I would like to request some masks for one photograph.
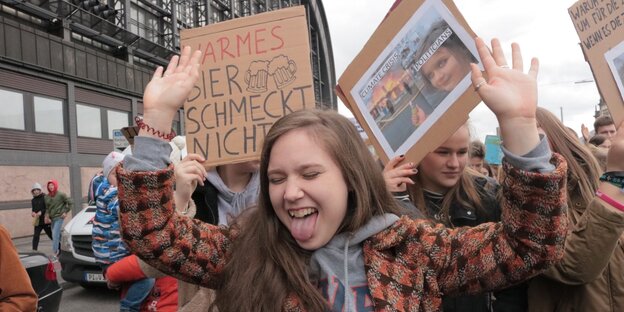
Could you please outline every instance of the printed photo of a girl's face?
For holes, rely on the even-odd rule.
[[[429,59],[422,67],[421,70],[424,76],[433,87],[442,91],[449,92],[453,90],[459,83],[470,71],[470,62],[458,53],[446,47],[440,47]]]

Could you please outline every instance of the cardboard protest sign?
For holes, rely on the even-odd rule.
[[[379,156],[385,161],[404,153],[410,161],[418,162],[428,153],[449,137],[467,120],[469,113],[481,100],[471,86],[470,73],[470,63],[480,63],[474,42],[474,34],[452,1],[415,0],[401,2],[388,16],[377,29],[362,50],[345,71],[339,80],[338,94],[347,107],[351,110],[377,150]]]
[[[488,164],[498,165],[502,164],[503,153],[501,147],[501,141],[499,136],[493,135],[486,135],[485,142],[486,151],[485,160]]]
[[[567,10],[580,38],[581,46],[586,58],[590,65],[601,96],[605,101],[616,124],[624,120],[624,92],[622,80],[624,79],[624,0],[582,0],[577,2]]]
[[[181,31],[181,43],[203,51],[200,78],[185,105],[186,136],[188,152],[203,155],[207,160],[206,166],[210,166],[258,159],[263,139],[274,122],[281,117],[298,110],[315,107],[315,100],[311,67],[309,39],[305,8],[300,6],[227,21],[200,28]]]

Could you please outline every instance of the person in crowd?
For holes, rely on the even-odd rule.
[[[478,172],[486,176],[490,176],[491,178],[491,173],[488,169],[488,165],[485,160],[486,152],[486,147],[481,141],[475,140],[470,143],[469,152],[469,167]]]
[[[122,167],[116,169],[120,187],[122,233],[131,250],[150,265],[182,279],[216,289],[216,298],[212,306],[220,311],[280,310],[287,311],[357,310],[364,308],[403,310],[438,310],[441,306],[441,294],[479,293],[515,284],[539,272],[559,259],[567,226],[564,203],[566,166],[560,156],[550,153],[547,143],[539,138],[535,121],[537,59],[533,60],[528,75],[523,73],[518,45],[513,45],[514,69],[507,68],[499,41],[493,40],[493,56],[482,39],[475,40],[489,80],[484,79],[477,66],[472,67],[472,81],[484,101],[498,117],[507,152],[503,223],[488,223],[475,228],[450,229],[427,221],[398,216],[398,206],[386,188],[383,176],[351,122],[334,112],[304,110],[281,117],[266,135],[261,155],[260,171],[260,196],[257,208],[247,210],[227,226],[216,226],[178,216],[173,209],[173,171],[168,165],[169,146],[162,138],[198,78],[199,51],[192,54],[190,47],[185,47],[180,57],[174,56],[166,70],[157,69],[144,94],[144,123],[161,134],[141,129],[132,156],[127,156]],[[191,174],[200,186],[206,175],[202,156],[192,155],[195,165]]]
[[[66,217],[68,212],[72,211],[73,206],[73,202],[71,198],[63,192],[58,190],[58,181],[54,179],[48,180],[47,186],[48,194],[44,196],[45,202],[47,218],[51,220],[52,236],[53,240],[52,244],[53,256],[58,257],[60,250],[60,243],[62,226]]]
[[[96,205],[97,199],[98,189],[99,187],[106,178],[105,178],[103,173],[101,170],[95,174],[92,178],[89,184],[88,188],[87,197],[87,201],[88,205]]]
[[[560,262],[551,267],[542,275],[530,281],[528,293],[530,311],[624,311],[624,248],[622,250],[624,226],[624,170],[624,122],[620,127],[616,136],[612,137],[613,145],[609,151],[607,163],[607,172],[601,177],[602,172],[596,160],[586,146],[567,133],[564,126],[555,115],[543,108],[538,108],[536,117],[540,130],[545,133],[552,149],[563,156],[568,164],[567,192],[568,216],[571,223],[571,229],[565,243],[564,257]],[[622,176],[619,180],[610,180],[614,183],[600,181],[610,177]]]
[[[123,161],[125,155],[121,153],[113,151],[106,156],[103,162],[103,176],[106,178],[100,184],[97,190],[96,212],[93,223],[92,236],[92,247],[96,262],[101,266],[105,278],[107,278],[108,268],[115,263],[126,257],[130,254],[120,235],[118,189],[118,183],[116,175],[112,173],[113,168]],[[120,301],[120,311],[139,311],[146,297],[150,294],[155,282],[154,278],[143,278],[145,279],[134,280],[130,283],[122,284],[122,298]]]
[[[603,115],[595,119],[594,126],[595,134],[605,135],[608,139],[616,135],[617,131],[616,126],[613,120],[610,116],[604,115]]]
[[[31,200],[31,216],[33,217],[33,221],[34,231],[32,241],[32,249],[37,252],[40,239],[40,236],[42,229],[46,234],[52,241],[52,238],[51,222],[46,216],[45,193],[42,192],[42,186],[38,183],[34,183],[31,189],[31,193],[33,197]]]
[[[484,154],[484,145],[478,141],[470,142],[470,130],[467,122],[459,128],[452,136],[430,153],[426,155],[417,167],[410,163],[399,165],[404,157],[397,157],[388,162],[384,169],[386,184],[394,195],[402,196],[402,191],[406,191],[413,204],[424,213],[426,217],[449,228],[465,226],[475,226],[488,222],[496,222],[501,220],[501,212],[499,194],[499,185],[495,180],[484,176],[474,168],[470,168],[469,163],[482,165]],[[493,293],[447,297],[443,297],[443,311],[527,311],[526,283],[517,286]],[[417,169],[415,174],[406,169],[411,167]]]
[[[417,103],[413,100],[411,104],[412,112],[412,123],[417,126],[423,123],[425,118],[431,114],[448,93],[452,91],[459,83],[465,77],[470,73],[470,64],[478,62],[458,36],[445,21],[441,20],[432,24],[428,33],[421,42],[419,51],[415,53],[414,60],[415,64],[420,64],[423,60],[424,62],[416,74],[422,76],[426,84],[423,94],[427,94],[426,101],[421,101]],[[441,36],[449,36],[438,47],[437,44]],[[432,47],[437,47],[437,50],[426,59],[422,59],[428,56]]]
[[[109,288],[114,289],[119,288],[124,284],[130,284],[155,277],[155,282],[148,295],[143,301],[138,311],[143,312],[155,311],[162,312],[174,312],[178,311],[178,284],[176,279],[170,276],[166,276],[143,262],[134,255],[130,255],[121,259],[108,267],[106,277]],[[122,289],[122,298],[127,296],[127,289]]]
[[[606,169],[607,155],[612,143],[610,139],[603,135],[597,134],[592,137],[586,145],[594,156],[598,162],[602,170],[605,171]]]
[[[598,135],[594,135],[590,140],[589,138],[589,143],[597,147],[600,147],[605,149],[609,149],[611,146],[611,141],[607,136],[600,134],[596,134]]]

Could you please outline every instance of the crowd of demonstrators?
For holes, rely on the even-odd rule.
[[[567,191],[568,216],[571,226],[565,244],[563,259],[551,267],[542,275],[531,280],[528,289],[529,311],[624,311],[624,252],[622,248],[624,227],[624,185],[624,133],[624,123],[620,125],[619,134],[611,137],[613,144],[609,151],[606,173],[601,177],[603,173],[592,153],[576,137],[569,134],[564,126],[553,113],[538,107],[536,118],[541,132],[545,133],[553,151],[563,156],[568,164]],[[621,176],[619,183],[601,182],[604,178]]]
[[[10,234],[7,229],[0,225],[0,311],[5,312],[14,312],[37,311],[37,304],[38,298],[32,286],[29,276],[21,263],[20,258],[12,241]]]
[[[73,202],[71,198],[63,192],[58,190],[58,182],[54,179],[50,179],[47,184],[47,189],[48,193],[45,197],[46,215],[51,220],[52,236],[52,249],[54,257],[58,257],[60,250],[61,232],[63,224],[68,212],[72,211],[73,206]]]
[[[105,179],[100,183],[96,193],[96,213],[94,218],[92,234],[93,238],[92,243],[92,247],[96,261],[101,267],[105,278],[107,278],[109,268],[117,262],[130,255],[128,250],[120,235],[118,190],[117,187],[118,183],[116,175],[111,170],[124,159],[124,154],[117,152],[111,152],[105,158],[103,162],[103,175]],[[122,287],[122,298],[120,301],[120,311],[140,311],[144,301],[151,292],[155,282],[154,278],[144,278],[117,285],[109,284],[112,287]]]
[[[31,200],[31,214],[33,221],[34,231],[32,241],[32,249],[37,252],[40,239],[40,235],[42,230],[45,232],[48,237],[52,240],[51,221],[46,213],[45,195],[42,191],[42,186],[38,183],[34,183],[31,189],[31,193],[33,197]]]
[[[471,143],[468,124],[463,124],[452,136],[430,153],[426,155],[417,167],[412,164],[397,165],[403,157],[392,159],[384,169],[386,183],[394,194],[407,188],[410,199],[428,218],[449,228],[468,226],[472,227],[488,222],[497,222],[501,220],[500,187],[496,181],[477,172],[477,168],[483,168],[483,160],[485,153],[483,144]],[[465,311],[469,312],[488,311],[527,311],[526,287],[524,283],[513,287],[492,293],[444,297],[442,306],[444,311]],[[468,169],[469,161],[473,165],[477,164],[476,168]],[[413,171],[407,170],[411,167],[418,169]],[[403,182],[409,179],[408,183]]]
[[[441,294],[479,293],[515,284],[541,271],[561,257],[567,222],[564,199],[565,163],[560,156],[551,154],[546,142],[538,137],[535,117],[537,60],[532,61],[528,76],[522,72],[518,45],[514,45],[514,69],[505,68],[506,64],[499,42],[493,41],[493,55],[482,40],[477,38],[476,43],[489,80],[473,65],[472,79],[485,103],[494,111],[500,122],[506,149],[504,196],[500,205],[509,212],[503,215],[503,223],[487,223],[478,227],[450,229],[430,222],[406,217],[386,188],[381,170],[362,170],[375,167],[375,163],[355,128],[347,119],[332,112],[302,111],[285,116],[276,122],[265,138],[259,170],[260,194],[257,208],[247,210],[225,226],[217,226],[180,216],[174,212],[173,203],[180,204],[173,192],[173,169],[168,164],[169,146],[157,135],[142,129],[136,138],[133,152],[116,171],[120,187],[122,234],[132,251],[155,268],[179,278],[217,290],[211,307],[223,311],[280,310],[288,311],[311,310],[353,310],[364,308],[408,310],[438,310],[442,304]],[[175,56],[166,70],[157,69],[144,94],[144,122],[164,134],[198,78],[199,51],[193,54],[187,46],[179,58]],[[186,179],[203,186],[206,173],[200,156],[191,154],[192,170],[185,172]],[[177,181],[176,192],[190,184]],[[527,237],[519,233],[534,233]]]

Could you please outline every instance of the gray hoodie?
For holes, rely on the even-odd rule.
[[[319,281],[318,285],[323,295],[329,302],[331,311],[372,311],[373,307],[364,266],[364,261],[362,244],[365,240],[387,228],[400,218],[392,213],[373,217],[369,222],[354,233],[342,233],[334,236],[330,242],[323,247],[313,252],[310,263],[310,274]]]

